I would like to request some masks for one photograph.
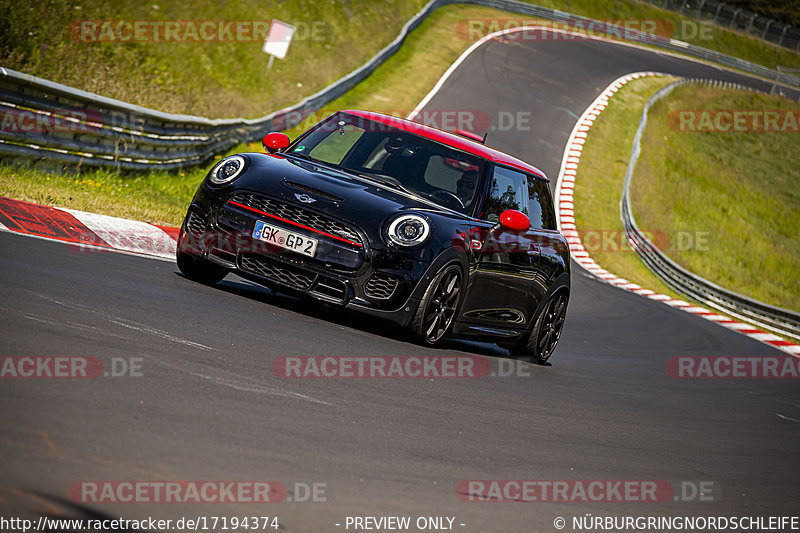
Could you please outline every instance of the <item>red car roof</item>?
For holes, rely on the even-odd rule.
[[[544,173],[536,167],[507,154],[478,142],[456,134],[409,120],[398,117],[375,112],[356,110],[347,110],[342,112],[357,116],[419,135],[492,161],[499,164],[507,165],[538,176],[544,179],[548,179]]]

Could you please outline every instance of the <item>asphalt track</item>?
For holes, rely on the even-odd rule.
[[[0,389],[3,411],[0,436],[0,514],[4,516],[85,516],[178,518],[182,516],[277,515],[286,532],[343,531],[346,515],[456,516],[456,530],[468,532],[554,531],[553,518],[584,515],[771,515],[796,513],[800,466],[800,393],[795,380],[680,380],[669,377],[664,368],[669,357],[685,355],[781,355],[776,350],[707,321],[592,280],[575,266],[571,301],[563,337],[549,367],[517,362],[519,375],[469,380],[280,380],[271,374],[272,361],[283,355],[363,355],[488,354],[496,367],[513,364],[501,349],[456,341],[439,351],[416,346],[382,324],[354,315],[326,312],[231,277],[214,289],[182,279],[172,263],[114,253],[82,253],[69,246],[0,232],[0,354],[5,355],[91,355],[105,360],[141,358],[143,376],[84,380],[3,380]],[[481,109],[496,117],[499,111],[531,111],[533,131],[490,132],[489,143],[539,166],[555,181],[565,142],[577,117],[608,83],[626,73],[645,70],[766,85],[726,71],[652,52],[599,41],[489,42],[469,57],[428,104],[429,109]],[[295,483],[325,483],[325,502],[262,505],[134,504],[78,505],[68,499],[69,485],[82,480],[278,480],[292,489]],[[613,503],[479,503],[459,501],[455,486],[466,479],[607,480],[713,481],[713,502]]]

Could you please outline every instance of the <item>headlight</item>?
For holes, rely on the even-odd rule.
[[[245,159],[241,156],[236,155],[225,158],[213,167],[209,174],[209,180],[212,184],[219,185],[227,184],[239,176],[243,171],[245,167]]]
[[[405,214],[397,217],[389,224],[387,232],[389,240],[396,245],[407,247],[419,245],[426,241],[430,234],[430,225],[426,219],[418,215],[410,214]]]

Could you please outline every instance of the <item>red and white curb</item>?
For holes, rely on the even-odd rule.
[[[12,199],[0,196],[0,231],[18,233],[40,238],[68,243],[77,246],[79,250],[92,251],[111,251],[131,253],[174,261],[177,246],[178,228],[155,225],[137,221],[69,209],[60,209]]]
[[[556,185],[556,197],[558,229],[564,236],[569,244],[571,256],[575,262],[599,280],[627,291],[665,304],[703,318],[733,330],[795,356],[800,357],[800,346],[771,333],[763,331],[748,324],[736,321],[707,309],[649,290],[609,272],[596,263],[584,246],[576,227],[573,195],[582,151],[592,125],[599,115],[608,105],[609,99],[629,81],[645,77],[665,75],[657,72],[639,72],[620,77],[609,85],[584,112],[575,125],[566,145]]]

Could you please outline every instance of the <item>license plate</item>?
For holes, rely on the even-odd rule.
[[[253,238],[284,248],[309,257],[314,257],[318,243],[318,240],[271,225],[259,220],[255,225],[253,234]]]

